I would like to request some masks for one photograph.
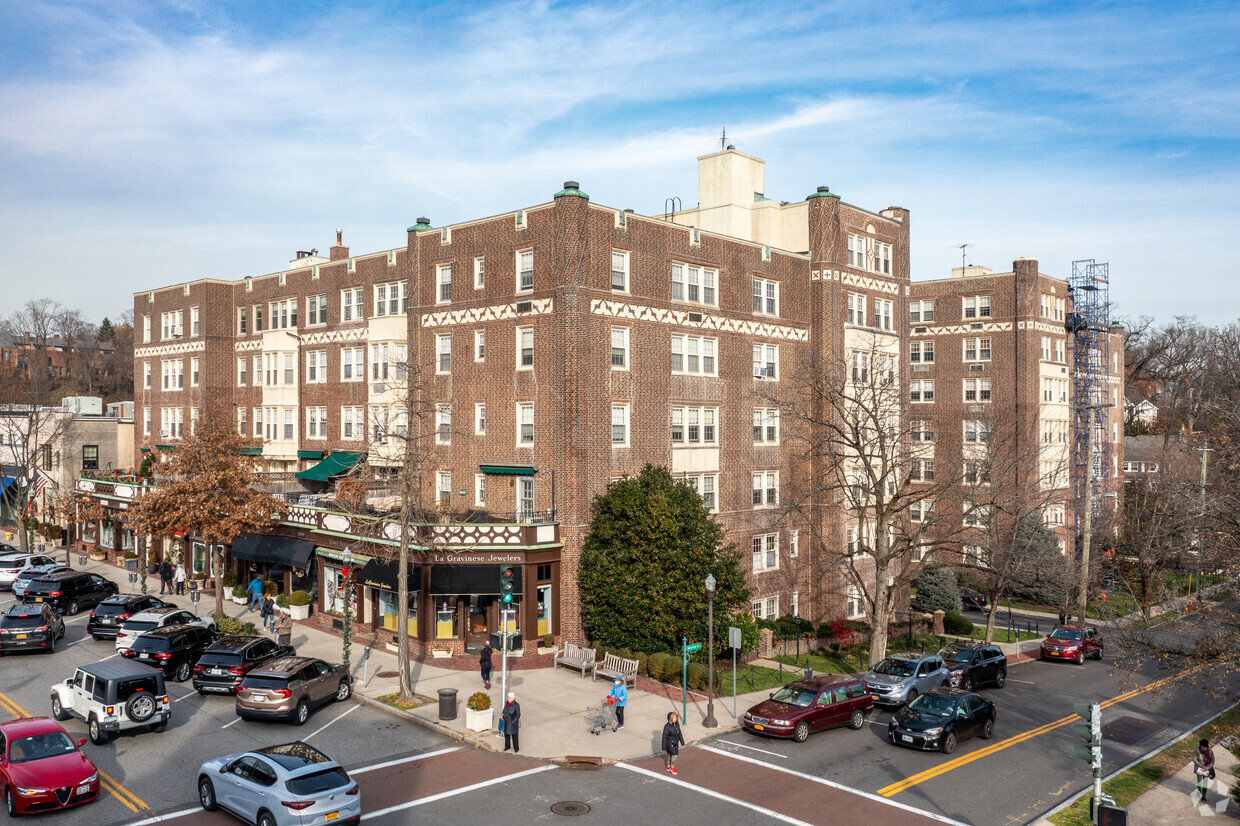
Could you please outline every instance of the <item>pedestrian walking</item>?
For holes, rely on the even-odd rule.
[[[1198,791],[1201,798],[1201,802],[1205,802],[1210,782],[1215,776],[1215,762],[1213,753],[1208,740],[1203,738],[1194,752],[1192,760],[1196,777]]]
[[[165,557],[162,562],[159,568],[159,574],[161,581],[161,587],[160,594],[172,593],[174,589],[173,576],[173,569],[167,557]]]
[[[264,630],[274,630],[275,620],[275,601],[271,595],[265,595],[262,601],[260,615]]]
[[[173,575],[173,582],[175,586],[175,595],[183,595],[185,592],[185,587],[187,578],[184,568],[182,564],[178,564]]]
[[[624,725],[624,710],[627,703],[627,690],[623,677],[617,677],[608,695],[608,701],[614,705],[616,713],[617,723],[615,730],[623,729]]]
[[[256,607],[260,607],[263,594],[263,584],[260,578],[255,576],[250,582],[246,589],[249,596],[249,601],[247,609],[247,613],[251,613]]]
[[[491,689],[492,655],[492,650],[488,641],[485,641],[479,659],[481,675],[486,689]]]
[[[667,714],[667,722],[663,728],[662,739],[662,748],[665,753],[666,770],[673,775],[678,775],[675,766],[675,762],[681,745],[685,743],[679,722],[678,714],[673,711]]]
[[[513,692],[508,692],[507,700],[501,716],[505,741],[504,752],[511,748],[515,753],[519,753],[519,731],[521,710]]]
[[[1065,625],[1070,615],[1068,614],[1066,610],[1061,608],[1059,612],[1059,625]]]
[[[275,630],[278,644],[282,646],[291,646],[291,638],[293,627],[293,623],[289,614],[281,612],[279,618],[275,624]]]

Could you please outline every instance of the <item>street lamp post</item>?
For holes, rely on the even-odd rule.
[[[704,728],[715,728],[719,725],[714,715],[713,698],[713,603],[717,581],[713,574],[708,574],[705,583],[708,608],[708,647],[707,651],[708,669],[708,699],[706,717],[703,722]]]
[[[341,587],[343,603],[343,618],[342,629],[343,633],[342,648],[342,660],[346,674],[349,670],[350,645],[351,641],[352,600],[351,585],[351,568],[353,560],[351,549],[347,547],[342,551],[343,573],[343,582]]]

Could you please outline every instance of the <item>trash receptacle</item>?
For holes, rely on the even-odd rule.
[[[458,690],[454,688],[443,688],[438,690],[439,708],[438,718],[441,720],[455,720],[457,717],[457,696]]]

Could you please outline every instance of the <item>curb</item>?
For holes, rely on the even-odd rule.
[[[463,734],[441,724],[434,720],[428,719],[394,707],[360,693],[354,693],[354,698],[368,705],[406,719],[459,742],[472,745],[476,748],[489,748],[485,744],[477,742]]]

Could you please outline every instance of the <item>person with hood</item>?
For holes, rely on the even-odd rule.
[[[161,587],[160,594],[172,593],[174,589],[173,576],[173,570],[169,560],[166,556],[162,562],[158,571],[161,581]]]
[[[617,719],[616,731],[624,727],[624,710],[627,703],[627,689],[623,677],[617,677],[608,695],[608,701],[614,705]]]
[[[678,714],[673,711],[667,714],[667,722],[663,728],[662,737],[662,748],[665,753],[666,770],[673,775],[678,775],[674,764],[679,751],[679,747],[685,743],[679,722]]]
[[[507,700],[501,715],[505,745],[503,750],[507,751],[511,748],[515,753],[519,753],[519,731],[521,710],[513,692],[508,692]]]
[[[491,689],[492,658],[492,650],[488,641],[485,641],[479,659],[481,675],[486,689]]]
[[[260,616],[261,614],[261,603],[264,589],[262,580],[255,575],[247,587],[247,591],[249,598],[247,613],[251,613],[256,606],[260,607]]]

